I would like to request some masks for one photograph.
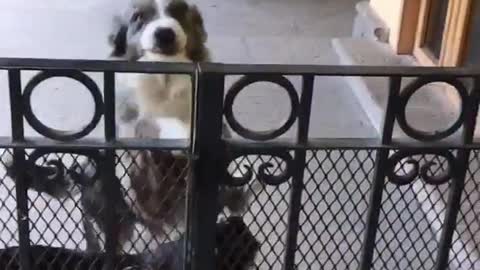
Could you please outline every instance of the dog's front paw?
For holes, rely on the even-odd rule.
[[[122,94],[118,95],[117,102],[117,106],[116,111],[117,109],[118,122],[126,124],[127,123],[131,123],[135,121],[139,118],[139,109],[138,105],[133,101],[134,97],[129,94],[123,93],[123,96]]]
[[[138,106],[137,106],[133,104],[125,104],[119,112],[119,117],[121,121],[121,122],[128,123],[135,121],[139,116]]]
[[[138,121],[135,127],[135,137],[140,138],[159,138],[160,134],[160,127],[153,121],[152,120],[143,118]]]

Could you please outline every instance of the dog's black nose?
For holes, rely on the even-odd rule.
[[[175,35],[174,31],[170,28],[159,28],[155,31],[154,35],[156,40],[159,45],[165,45],[172,44],[175,40]]]

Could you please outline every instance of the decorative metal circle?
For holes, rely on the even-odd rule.
[[[31,79],[26,86],[23,94],[24,106],[24,115],[29,124],[38,132],[42,135],[51,139],[62,141],[69,141],[81,138],[89,134],[98,124],[103,114],[103,103],[102,96],[98,87],[92,79],[83,73],[78,71],[42,71]],[[94,114],[89,123],[79,130],[75,131],[64,131],[51,128],[43,124],[35,115],[32,108],[31,101],[32,94],[36,86],[38,86],[41,82],[54,77],[64,77],[72,79],[79,82],[86,87],[92,96],[95,105]]]
[[[227,121],[233,130],[244,138],[260,141],[270,140],[280,136],[290,129],[295,122],[298,114],[299,106],[299,99],[297,94],[295,88],[289,80],[283,76],[275,75],[262,77],[250,75],[243,77],[233,84],[226,96],[225,101],[224,113]],[[291,109],[289,117],[280,128],[269,131],[253,131],[241,125],[235,117],[233,111],[233,103],[238,94],[247,86],[257,82],[269,82],[281,86],[287,93],[290,99]]]
[[[464,121],[466,111],[465,110],[465,103],[468,97],[468,92],[462,82],[454,78],[420,78],[407,85],[400,95],[399,111],[397,113],[397,120],[399,125],[408,136],[420,141],[435,141],[443,139],[455,133],[462,125]],[[428,84],[437,82],[444,82],[454,87],[457,91],[461,100],[461,110],[457,120],[449,127],[442,131],[427,132],[416,129],[409,125],[406,119],[406,108],[409,100],[417,90]]]

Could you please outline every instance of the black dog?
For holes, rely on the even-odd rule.
[[[26,166],[24,176],[25,183],[29,188],[38,192],[47,194],[56,199],[73,198],[77,193],[81,195],[80,200],[83,210],[84,215],[82,221],[85,231],[85,237],[87,245],[87,250],[94,252],[99,252],[101,248],[94,224],[95,222],[99,227],[101,232],[107,232],[107,211],[111,213],[110,217],[119,223],[118,230],[115,235],[119,241],[118,246],[119,246],[129,239],[133,232],[135,223],[137,219],[128,206],[125,200],[125,191],[118,179],[114,179],[107,188],[106,181],[101,181],[106,178],[101,176],[101,172],[104,171],[101,167],[102,154],[95,154],[93,158],[80,164],[75,162],[70,168],[66,168],[61,160],[50,160],[43,166],[37,165],[32,162],[26,162]],[[13,165],[13,160],[7,160],[5,165],[8,176],[15,180],[17,176],[17,170]],[[107,193],[112,201],[110,209],[107,200]]]
[[[216,262],[217,270],[246,270],[253,264],[260,245],[246,225],[241,217],[229,217],[224,221],[217,223],[216,242]],[[106,261],[106,257],[105,253],[96,253],[77,251],[68,249],[40,246],[32,246],[31,251],[31,257],[36,269],[41,270],[46,269],[50,270],[63,269],[78,269],[101,270]],[[114,269],[145,270],[182,270],[184,259],[184,240],[181,239],[161,245],[152,253],[143,253],[136,255],[116,255]],[[11,247],[0,251],[0,269],[19,270],[18,247]]]

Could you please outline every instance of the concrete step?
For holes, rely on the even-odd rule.
[[[451,93],[447,94],[447,88],[445,84],[440,84],[436,83],[424,87],[420,90],[411,98],[407,106],[407,121],[414,127],[426,131],[442,130],[450,125],[457,118],[458,114],[455,103],[452,103]],[[416,64],[414,60],[411,56],[401,56],[394,54],[392,50],[388,44],[360,38],[337,38],[332,40],[332,45],[342,65],[398,66],[413,66]],[[347,77],[346,79],[377,131],[381,134],[383,119],[388,96],[388,85],[389,79],[380,77]],[[402,78],[402,88],[403,88],[417,78]],[[394,132],[394,137],[407,137],[397,126]]]
[[[425,131],[442,130],[449,126],[457,119],[459,103],[451,92],[456,93],[453,89],[447,87],[443,84],[430,84],[415,93],[407,106],[407,121],[414,127]],[[471,176],[466,181],[461,213],[463,217],[457,224],[457,231],[454,235],[453,246],[455,253],[456,259],[451,262],[452,269],[460,269],[475,268],[474,263],[480,259],[480,255],[476,247],[480,242],[475,232],[468,229],[480,227],[480,224],[476,218],[480,214],[480,210],[469,204],[469,200],[476,201],[480,195],[480,191],[475,183],[479,176],[473,171]],[[362,38],[341,38],[332,40],[332,46],[336,52],[340,63],[344,65],[399,66],[416,66],[415,60],[409,56],[400,56],[395,54],[388,44]],[[388,95],[388,78],[370,77],[346,77],[345,79],[367,115],[380,137],[382,133],[382,126]],[[442,226],[442,222],[445,212],[448,193],[446,185],[437,186],[427,185],[420,181],[414,181],[412,188],[420,207],[428,220],[438,242]],[[397,125],[394,130],[394,138],[406,139],[407,135]],[[403,78],[402,83],[402,89],[411,82],[417,78]],[[451,136],[452,140],[458,140],[461,130]],[[473,162],[470,166],[470,172],[479,166]],[[411,168],[403,168],[407,171]]]

